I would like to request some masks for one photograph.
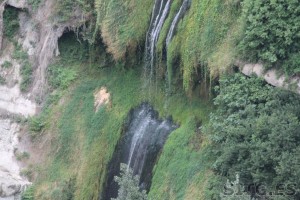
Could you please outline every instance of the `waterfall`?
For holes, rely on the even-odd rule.
[[[120,163],[125,163],[133,170],[134,174],[140,176],[140,184],[142,188],[147,190],[150,189],[152,176],[152,170],[155,164],[157,157],[163,146],[170,132],[177,128],[170,119],[164,120],[158,119],[158,115],[149,104],[143,104],[136,109],[135,109],[130,113],[125,132],[116,149],[109,167],[107,181],[102,199],[108,200],[117,196],[118,185],[114,182],[113,177],[119,173]]]
[[[153,8],[152,15],[149,28],[147,33],[146,40],[145,58],[146,60],[145,69],[146,67],[145,71],[149,72],[150,69],[150,82],[152,78],[154,73],[155,54],[157,42],[159,38],[160,33],[164,23],[169,13],[171,5],[172,0],[156,0]]]
[[[166,47],[168,47],[169,43],[170,43],[173,36],[174,36],[174,32],[177,25],[179,21],[184,15],[189,8],[191,3],[191,0],[184,0],[178,12],[175,16],[173,20],[167,36],[166,41]]]

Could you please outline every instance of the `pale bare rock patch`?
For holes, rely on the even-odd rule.
[[[296,75],[294,76],[288,77],[283,74],[280,74],[280,70],[274,69],[265,70],[263,64],[258,63],[254,64],[248,63],[244,63],[240,61],[238,61],[234,64],[239,67],[241,72],[242,73],[247,76],[250,76],[255,75],[262,78],[269,84],[275,87],[277,87],[289,90],[296,93],[300,94],[300,77]]]
[[[0,192],[0,199],[20,199],[20,195],[31,183],[25,178],[20,176],[21,169],[15,159],[14,151],[19,142],[18,135],[20,131],[20,126],[17,124],[12,122],[8,119],[0,119]]]
[[[94,94],[94,104],[95,112],[97,112],[102,105],[105,105],[110,104],[110,93],[108,92],[106,87],[101,87],[100,90],[96,91]]]

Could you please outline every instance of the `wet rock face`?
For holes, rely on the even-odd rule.
[[[20,199],[21,192],[31,183],[24,178],[20,176],[20,169],[14,157],[14,150],[19,141],[18,140],[18,133],[20,129],[19,124],[13,123],[7,119],[0,119],[0,200],[16,199]]]
[[[117,146],[108,168],[107,179],[101,199],[105,200],[118,197],[118,185],[114,180],[114,176],[118,176],[120,172],[120,164],[125,163],[132,169],[134,174],[140,176],[140,187],[148,191],[151,188],[152,172],[161,151],[170,133],[178,127],[171,119],[159,119],[158,112],[155,111],[152,106],[146,103],[144,103],[130,112],[124,128],[124,133]]]

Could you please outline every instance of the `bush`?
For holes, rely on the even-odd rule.
[[[139,176],[134,176],[133,173],[132,169],[128,168],[129,167],[125,164],[121,164],[121,165],[120,169],[121,173],[120,177],[116,176],[115,179],[115,180],[118,184],[119,185],[118,196],[116,199],[113,198],[112,200],[147,200],[146,190],[145,192],[145,190],[141,191],[140,192],[139,183]]]
[[[45,120],[44,120],[43,116],[39,116],[41,117],[32,117],[29,122],[29,128],[31,132],[31,134],[34,138],[36,134],[41,132],[45,126],[46,124]]]
[[[29,88],[32,82],[32,76],[33,70],[28,57],[27,53],[23,51],[21,46],[16,43],[15,44],[15,50],[13,53],[12,57],[20,62],[21,66],[20,72],[22,76],[22,79],[20,87],[22,92],[26,92]]]
[[[6,79],[2,76],[0,74],[0,85],[4,85],[6,83]]]
[[[50,85],[55,89],[59,88],[64,89],[68,88],[73,81],[77,78],[77,71],[74,69],[65,67],[62,65],[53,65],[48,68],[49,80]]]
[[[7,38],[12,39],[16,34],[19,29],[19,26],[18,13],[17,9],[12,7],[6,7],[3,14],[4,33],[4,36],[9,37]]]
[[[3,68],[8,68],[12,67],[12,63],[8,61],[6,61],[0,66]]]
[[[214,101],[217,108],[216,112],[211,115],[210,124],[211,137],[213,144],[212,148],[217,159],[212,167],[219,175],[227,177],[234,177],[236,173],[240,173],[242,182],[246,184],[257,183],[265,183],[271,187],[281,184],[294,183],[299,185],[300,168],[299,170],[300,159],[294,159],[299,157],[300,147],[300,138],[299,134],[300,126],[300,100],[299,96],[291,92],[274,89],[258,78],[247,78],[241,75],[237,74],[236,75],[220,79],[220,85],[219,94]]]
[[[246,22],[246,26],[244,38],[240,45],[244,51],[245,57],[256,61],[260,60],[270,65],[279,64],[288,59],[294,53],[298,52],[300,45],[300,9],[298,0],[256,0],[246,0],[243,4],[244,9],[243,10],[244,19]]]
[[[282,67],[286,75],[290,76],[295,74],[299,74],[300,72],[300,52],[296,53],[291,54],[287,61],[283,63]]]
[[[22,195],[21,199],[24,200],[34,200],[34,187],[32,186],[28,188],[27,188],[23,194]]]
[[[17,151],[15,154],[17,160],[21,161],[25,159],[26,160],[30,158],[30,154],[27,152],[23,152],[21,153]]]
[[[32,67],[28,60],[25,60],[22,66],[20,71],[21,71],[22,78],[21,85],[20,87],[22,92],[26,92],[31,84],[32,82],[32,74],[33,72]]]
[[[35,11],[39,6],[41,2],[41,0],[28,0],[28,2],[32,7],[33,11]]]

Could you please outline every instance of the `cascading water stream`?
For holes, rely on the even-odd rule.
[[[175,16],[173,20],[167,36],[166,41],[166,46],[167,48],[172,39],[173,38],[175,29],[179,21],[184,15],[189,8],[191,4],[191,0],[184,0],[178,12]]]
[[[169,13],[172,1],[173,0],[156,0],[152,13],[149,29],[147,33],[146,39],[145,60],[145,73],[151,75],[147,77],[149,81],[151,84],[152,77],[153,79],[154,71],[155,55],[156,47],[162,27]]]
[[[134,174],[140,176],[140,186],[146,190],[150,189],[152,176],[152,170],[155,164],[157,157],[163,146],[168,136],[177,126],[173,124],[171,120],[158,120],[158,113],[154,111],[150,105],[145,103],[130,113],[128,123],[127,122],[125,132],[117,147],[110,165],[106,185],[102,199],[108,200],[112,198],[116,198],[118,193],[118,185],[113,181],[114,176],[119,175],[120,163],[125,163],[133,170]]]

